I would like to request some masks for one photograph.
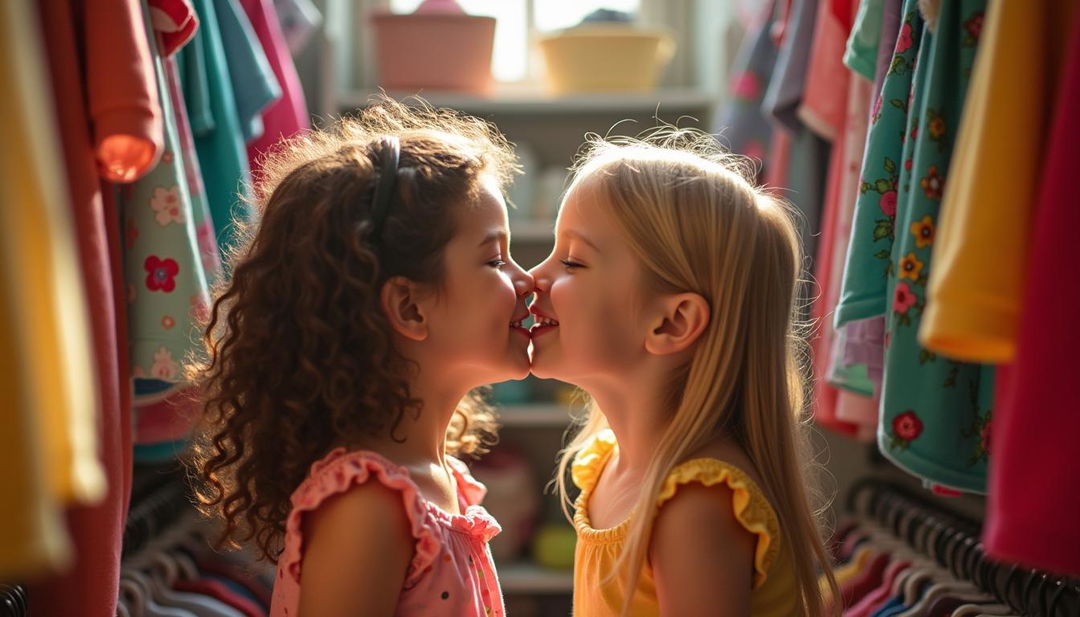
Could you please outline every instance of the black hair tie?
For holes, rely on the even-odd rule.
[[[377,243],[380,238],[388,213],[395,187],[400,158],[400,142],[397,136],[388,136],[379,139],[377,143],[379,166],[378,176],[375,185],[371,211],[372,230],[370,236],[373,243]]]

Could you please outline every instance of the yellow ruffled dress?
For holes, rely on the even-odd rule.
[[[757,536],[751,597],[752,616],[757,617],[787,617],[795,612],[797,591],[793,557],[788,549],[781,545],[778,519],[772,507],[756,484],[739,468],[726,462],[710,458],[696,458],[678,465],[670,472],[657,498],[659,507],[675,495],[681,486],[692,483],[708,486],[725,483],[734,494],[732,505],[736,519],[749,531]],[[581,490],[575,505],[575,526],[577,533],[575,560],[573,613],[575,617],[618,617],[625,594],[627,581],[617,579],[606,585],[600,584],[605,575],[612,570],[626,539],[630,517],[611,529],[592,529],[586,506],[595,484],[616,446],[614,434],[606,429],[579,452],[572,466],[572,479]],[[648,617],[660,615],[652,569],[646,561],[634,591],[628,613],[629,617]]]

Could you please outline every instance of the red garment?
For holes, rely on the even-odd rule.
[[[74,19],[74,26],[68,29],[70,35],[78,27],[76,40],[84,43],[67,65],[54,67],[54,78],[78,78],[85,83],[86,97],[82,99],[59,99],[63,106],[70,106],[73,100],[87,100],[96,153],[102,177],[115,182],[133,182],[153,168],[162,152],[164,140],[163,114],[160,107],[141,3],[135,0],[50,0],[43,3],[43,24],[50,47],[59,32],[48,16],[60,17],[57,12],[63,11]],[[77,109],[84,117],[87,109]]]
[[[898,575],[912,564],[908,561],[898,561],[891,562],[884,572],[881,583],[844,612],[842,617],[869,617],[892,596],[892,587]]]
[[[35,614],[113,617],[116,608],[122,536],[131,486],[131,430],[125,307],[119,224],[110,190],[103,190],[95,153],[108,138],[124,138],[152,152],[151,163],[162,144],[162,124],[139,1],[51,0],[38,4],[45,39],[66,172],[69,195],[89,309],[100,400],[99,445],[108,484],[105,500],[95,506],[69,509],[68,525],[75,547],[75,560],[69,572],[40,581],[30,587]],[[150,167],[135,166],[126,170],[135,176],[146,172]]]
[[[262,115],[264,130],[262,135],[249,142],[247,150],[252,176],[255,181],[259,181],[261,166],[258,161],[261,155],[270,151],[283,139],[310,128],[310,121],[301,83],[271,0],[241,0],[241,4],[253,27],[282,91],[282,97],[265,108]]]
[[[1076,111],[1080,101],[1080,11],[1074,12],[1067,58],[1059,85],[1035,215],[1016,357],[1010,371],[1000,370],[992,428],[988,513],[983,537],[988,553],[994,557],[1073,576],[1080,575],[1080,477],[1074,472],[1077,462],[1075,437],[1080,434],[1080,388],[1076,379],[1076,354],[1080,347],[1080,330],[1076,325],[1076,308],[1080,303],[1080,263],[1065,251],[1075,243],[1074,233],[1080,226],[1080,208],[1073,182],[1080,167],[1080,116]]]
[[[933,494],[945,497],[959,497],[965,494],[964,492],[953,489],[939,484],[933,483],[930,488]]]
[[[881,584],[886,569],[891,558],[889,554],[883,552],[872,557],[861,572],[852,579],[840,586],[840,595],[844,609],[848,609],[874,590]]]
[[[847,2],[849,9],[845,11],[834,10],[833,2],[819,2],[814,37],[799,117],[814,132],[831,141],[836,141],[842,129],[846,112],[849,72],[843,62],[847,39],[853,25],[853,14],[859,0],[842,0]]]
[[[848,157],[844,136],[847,130],[850,72],[843,64],[843,55],[853,19],[853,0],[835,0],[818,4],[814,37],[799,117],[814,132],[833,141],[830,157],[825,197],[822,206],[821,236],[814,262],[814,276],[819,290],[811,309],[811,317],[818,326],[811,344],[814,361],[814,417],[816,423],[841,434],[867,440],[872,439],[872,432],[866,427],[838,418],[836,414],[840,396],[851,397],[850,393],[842,393],[826,381],[834,338],[831,312],[839,295],[839,281],[833,282],[834,260],[843,260],[844,255],[836,253],[839,208],[842,201],[852,197],[841,192],[846,185],[843,178],[843,166]],[[833,5],[844,3],[849,8],[846,12]],[[835,287],[835,298],[830,298],[830,287]]]
[[[197,15],[194,7],[189,0],[148,0],[152,26],[155,31],[159,33],[162,47],[161,52],[162,56],[169,56],[182,47],[195,36],[199,23]]]
[[[831,323],[831,310],[836,304],[826,299],[834,259],[842,259],[844,255],[835,255],[833,248],[836,242],[835,233],[837,209],[839,203],[840,165],[844,158],[843,140],[837,140],[831,151],[821,227],[821,235],[814,263],[814,272],[818,293],[811,307],[811,318],[818,326],[810,343],[813,356],[814,396],[814,421],[819,425],[841,434],[853,437],[859,434],[859,425],[839,420],[836,416],[836,410],[839,391],[827,383],[825,377],[828,367],[833,338]]]
[[[267,612],[249,599],[232,591],[219,581],[208,579],[202,579],[194,581],[178,580],[173,584],[173,590],[198,593],[215,599],[241,612],[247,617],[266,617]]]
[[[133,389],[127,377],[131,374],[128,341],[127,290],[123,284],[113,284],[113,305],[115,309],[115,335],[118,375],[122,377],[120,381],[120,393],[118,411],[119,418],[115,426],[118,427],[122,477],[119,499],[123,502],[120,520],[126,522],[128,514],[130,497],[132,490],[133,460],[133,423],[131,415],[128,411],[132,409],[133,399]],[[122,252],[123,243],[119,215],[105,217],[107,237],[110,255],[112,281],[123,281],[125,265]],[[103,210],[108,213],[119,213],[115,192],[108,191],[102,195]],[[108,419],[109,414],[103,413],[103,430],[109,431]],[[101,442],[103,449],[108,444],[103,437]]]

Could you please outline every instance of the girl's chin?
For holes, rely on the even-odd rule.
[[[534,355],[532,359],[532,364],[530,368],[530,373],[535,377],[542,379],[559,379],[558,375],[549,368],[543,359],[539,359]]]
[[[523,352],[520,356],[515,356],[504,368],[502,372],[502,381],[513,380],[520,380],[526,378],[530,373],[530,360],[527,352]]]

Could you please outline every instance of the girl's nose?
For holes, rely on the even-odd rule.
[[[536,265],[529,268],[528,273],[532,280],[532,284],[538,292],[546,289],[551,283],[545,275],[543,267],[549,261],[545,259],[542,263]]]
[[[547,276],[543,275],[540,264],[529,271],[529,275],[532,277],[534,288],[538,292],[547,290],[550,286],[550,281]]]
[[[535,289],[535,282],[533,276],[528,271],[522,270],[519,276],[515,278],[514,283],[515,290],[520,297],[532,293]]]

